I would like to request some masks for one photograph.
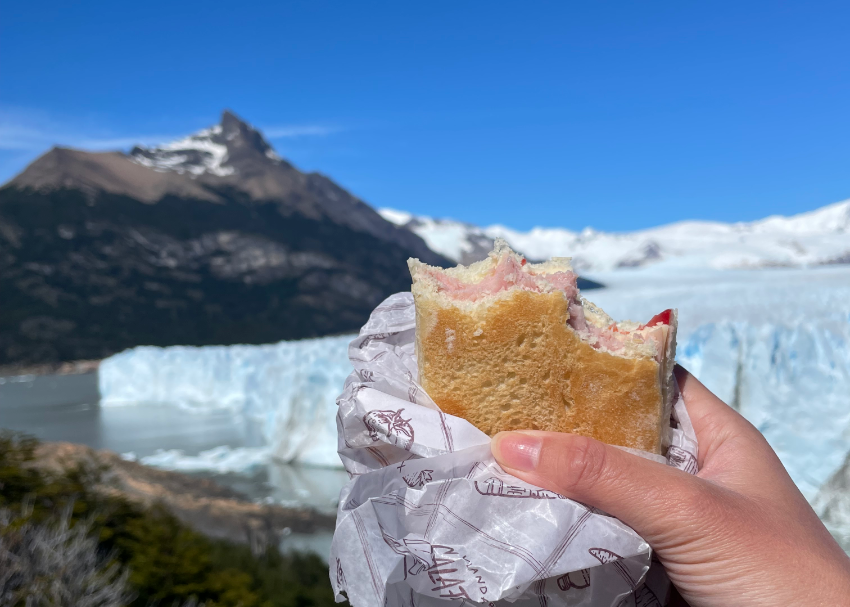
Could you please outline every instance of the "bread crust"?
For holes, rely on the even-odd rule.
[[[447,413],[464,418],[491,436],[501,431],[527,429],[567,432],[589,436],[610,444],[661,454],[668,424],[662,381],[658,361],[648,357],[624,357],[590,347],[567,323],[569,316],[568,303],[563,292],[537,293],[519,289],[507,291],[479,306],[454,306],[444,298],[435,298],[414,283],[413,293],[416,305],[417,355],[421,385],[438,406]]]

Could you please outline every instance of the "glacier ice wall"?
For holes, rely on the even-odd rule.
[[[346,354],[351,335],[260,346],[136,348],[104,360],[99,371],[102,406],[142,405],[146,403],[164,403],[200,411],[223,407],[248,417],[259,425],[270,455],[283,461],[325,466],[338,466],[334,403],[351,368]],[[810,499],[822,484],[840,467],[850,446],[850,322],[799,323],[792,325],[724,322],[705,324],[680,341],[678,359],[719,396],[740,411],[767,437],[794,479]],[[204,467],[204,461],[183,461],[175,454],[165,453],[145,459],[146,463],[174,467]],[[236,466],[227,452],[227,466]]]
[[[228,409],[258,423],[271,456],[283,461],[322,466],[340,466],[336,450],[335,401],[350,370],[346,347],[354,336],[340,336],[256,346],[166,347],[137,347],[105,359],[98,370],[102,407],[164,404],[200,411]],[[173,453],[150,458],[152,464],[165,462],[175,468]],[[182,462],[190,467],[201,463]]]
[[[813,507],[823,521],[839,542],[844,550],[850,553],[850,455],[848,455],[843,464],[824,485],[820,490],[812,502]]]
[[[817,323],[802,322],[789,326],[783,325],[723,322],[705,325],[697,329],[679,349],[677,359],[722,399],[737,409],[764,434],[803,493],[810,499],[841,465],[850,448],[850,323]]]

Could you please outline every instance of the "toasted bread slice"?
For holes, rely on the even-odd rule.
[[[576,287],[576,277],[566,257],[532,265],[511,250],[504,241],[498,241],[494,250],[484,262],[444,270],[410,259],[416,314],[416,345],[420,384],[443,411],[466,419],[490,436],[500,431],[530,429],[577,433],[612,444],[662,454],[665,447],[672,399],[672,375],[675,353],[676,311],[667,310],[645,325],[629,322],[616,323],[593,304],[581,298]]]

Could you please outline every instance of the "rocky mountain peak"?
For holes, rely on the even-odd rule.
[[[196,176],[206,174],[222,177],[238,174],[241,168],[248,164],[255,167],[257,163],[266,164],[271,163],[278,164],[283,162],[260,132],[228,109],[222,113],[221,122],[181,139],[151,147],[137,146],[129,153],[132,161],[160,172],[173,172]]]
[[[226,108],[222,114],[220,125],[224,142],[231,152],[247,152],[256,155],[261,155],[269,159],[276,161],[281,159],[259,131]]]

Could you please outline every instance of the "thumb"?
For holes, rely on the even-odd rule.
[[[588,437],[554,432],[522,431],[498,433],[492,440],[491,447],[495,459],[509,473],[531,484],[554,491],[580,502],[599,508],[623,521],[656,547],[677,530],[676,518],[683,516],[682,525],[686,525],[689,518],[709,501],[709,487],[700,479],[667,465],[636,456]]]

